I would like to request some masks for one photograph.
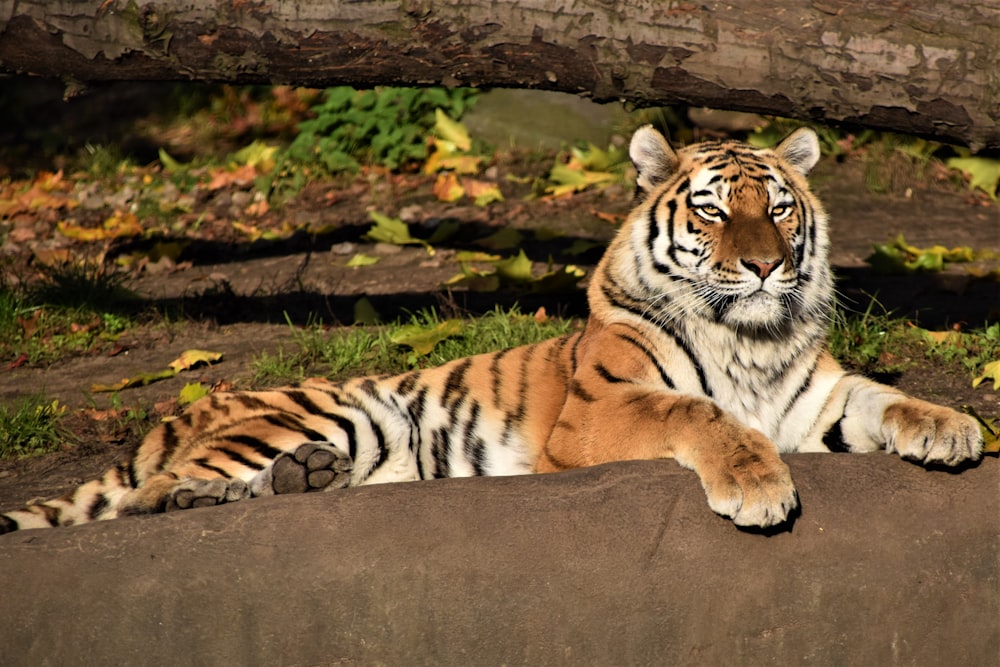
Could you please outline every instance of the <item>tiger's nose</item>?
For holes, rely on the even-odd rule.
[[[748,269],[756,275],[762,280],[766,279],[783,261],[783,259],[779,259],[771,261],[767,261],[756,259],[741,259],[741,263]]]

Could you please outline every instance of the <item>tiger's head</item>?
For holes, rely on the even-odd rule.
[[[825,214],[804,179],[821,155],[816,133],[805,127],[794,132],[773,149],[758,149],[737,141],[712,141],[676,150],[650,125],[636,131],[630,145],[630,156],[637,169],[637,204],[612,250],[620,259],[609,263],[605,273],[612,285],[606,297],[617,291],[646,317],[664,323],[697,315],[741,331],[777,332],[802,319],[826,318],[833,295],[830,275]]]

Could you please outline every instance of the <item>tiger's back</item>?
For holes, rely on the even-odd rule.
[[[210,395],[147,436],[131,464],[114,469],[63,497],[0,516],[0,532],[224,503],[254,497],[432,477],[550,472],[620,460],[672,458],[699,476],[711,509],[741,525],[767,527],[786,522],[799,502],[781,453],[825,450],[834,436],[847,451],[887,450],[923,463],[954,465],[980,458],[983,438],[973,419],[844,371],[827,351],[825,338],[834,296],[825,213],[804,179],[820,156],[814,132],[801,128],[770,151],[732,141],[712,142],[675,150],[649,126],[634,134],[629,153],[638,170],[638,201],[593,274],[587,291],[591,310],[585,331],[524,347],[454,361],[437,368],[343,382],[309,381],[298,387]]]

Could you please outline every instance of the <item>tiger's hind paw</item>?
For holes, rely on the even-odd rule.
[[[187,479],[180,482],[172,489],[166,500],[164,511],[170,511],[200,507],[208,507],[245,499],[251,496],[250,489],[246,482],[240,479],[230,479],[216,478],[214,479]]]
[[[311,442],[302,445],[292,452],[286,452],[280,455],[267,470],[253,480],[251,487],[255,496],[296,493],[343,488],[349,486],[353,462],[351,458],[327,443]]]

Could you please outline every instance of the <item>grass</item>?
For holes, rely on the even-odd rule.
[[[886,311],[873,297],[864,312],[850,313],[837,309],[829,331],[830,352],[847,367],[866,373],[888,373],[902,371],[917,364],[919,359],[930,359],[948,364],[959,364],[972,376],[979,375],[986,364],[1000,359],[1000,322],[962,331],[933,332],[921,328],[908,319],[896,316]]]
[[[54,400],[50,400],[39,394],[24,397],[11,404],[0,404],[0,458],[21,458],[49,453],[58,449],[69,436],[61,424],[66,408]]]
[[[523,315],[516,307],[509,310],[497,309],[479,318],[463,321],[457,328],[455,335],[439,340],[428,355],[418,354],[406,345],[392,342],[402,332],[423,331],[430,332],[446,322],[435,311],[425,311],[412,315],[409,319],[382,327],[341,329],[327,333],[319,323],[294,331],[298,350],[291,352],[280,348],[276,354],[264,353],[253,360],[251,367],[251,384],[256,387],[273,386],[301,380],[308,376],[321,375],[336,380],[363,375],[401,372],[411,368],[436,366],[459,358],[537,342],[570,332],[575,325],[571,319],[551,318],[540,321],[529,315]]]
[[[125,277],[121,274],[107,271],[99,264],[65,264],[45,268],[40,279],[30,284],[13,286],[0,279],[0,359],[7,359],[9,363],[46,363],[106,345],[134,324],[133,318],[123,312],[132,296],[125,286]]]

